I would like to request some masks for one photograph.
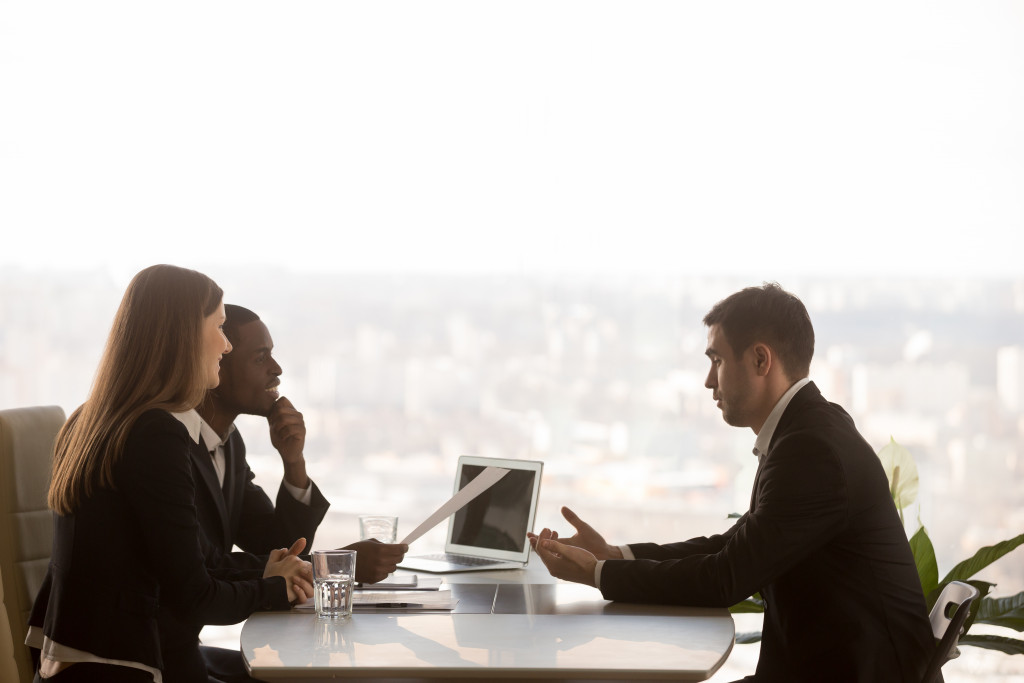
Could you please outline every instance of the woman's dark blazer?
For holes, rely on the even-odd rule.
[[[728,607],[759,591],[767,603],[756,681],[852,681],[872,683],[920,680],[934,645],[922,590],[906,534],[889,493],[886,477],[875,452],[858,433],[850,416],[840,407],[825,400],[812,382],[798,391],[784,412],[757,472],[748,513],[723,535],[664,545],[647,543],[629,546],[639,560],[607,561],[602,568],[601,589],[606,599]]]
[[[132,429],[122,456],[114,468],[115,488],[94,488],[72,515],[54,515],[54,543],[48,574],[34,604],[29,625],[41,627],[49,640],[106,658],[132,661],[163,669],[156,617],[160,609],[199,629],[204,624],[228,624],[240,622],[257,609],[288,609],[285,580],[280,577],[234,581],[216,580],[206,568],[201,552],[194,500],[195,488],[189,461],[190,437],[185,427],[167,411],[153,409],[141,415]],[[196,680],[206,682],[206,674],[196,645]]]

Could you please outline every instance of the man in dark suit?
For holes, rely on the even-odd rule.
[[[261,577],[271,551],[290,547],[302,537],[307,551],[312,548],[315,533],[330,504],[308,476],[304,456],[306,430],[303,416],[288,399],[279,395],[281,368],[272,355],[274,345],[268,328],[255,313],[243,307],[226,304],[224,331],[233,348],[221,361],[219,386],[209,392],[197,411],[181,416],[188,428],[198,430],[198,440],[190,455],[196,490],[196,510],[202,533],[201,543],[207,566],[224,576],[239,578]],[[255,481],[246,459],[245,445],[233,422],[241,414],[267,417],[271,443],[282,459],[284,475],[274,503]],[[378,582],[394,571],[408,549],[406,545],[364,541],[345,546],[357,551],[356,580],[368,583]],[[202,651],[213,681],[249,680],[238,652],[203,646]],[[189,632],[167,615],[160,624],[163,645],[172,651],[181,646],[184,635]]]
[[[566,507],[562,513],[577,531],[567,539],[548,529],[530,539],[553,576],[599,587],[606,599],[728,608],[759,590],[766,604],[760,657],[755,675],[745,681],[852,681],[872,683],[920,680],[934,646],[925,602],[913,557],[878,458],[842,408],[825,400],[807,377],[814,346],[814,332],[804,304],[776,284],[742,290],[718,303],[703,319],[708,329],[707,356],[712,364],[705,383],[728,425],[751,428],[756,435],[754,453],[759,459],[749,510],[724,534],[668,544],[644,543],[615,547]]]
[[[307,475],[304,454],[306,429],[302,415],[287,398],[279,396],[281,368],[272,355],[273,342],[266,325],[251,310],[226,304],[225,334],[232,344],[232,352],[222,359],[219,386],[209,392],[198,410],[200,420],[200,438],[191,455],[197,490],[196,506],[201,526],[212,547],[207,554],[208,566],[261,569],[265,555],[275,548],[288,547],[298,538],[306,537],[306,548],[311,549],[316,531],[330,504]],[[254,481],[254,475],[247,463],[245,445],[233,422],[241,413],[267,418],[271,443],[281,457],[284,475],[274,503]],[[246,552],[232,555],[232,547],[237,546]]]

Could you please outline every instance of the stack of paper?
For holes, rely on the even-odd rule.
[[[413,574],[410,581],[406,582],[407,576],[401,576],[392,578],[373,584],[365,584],[357,583],[355,587],[357,591],[392,590],[433,591],[441,588],[443,581],[443,577],[439,576],[426,576]]]
[[[353,592],[353,612],[367,612],[390,611],[406,612],[419,611],[450,611],[460,602],[452,597],[451,589],[447,587],[442,590],[437,588],[422,590],[372,590],[364,589]],[[314,610],[314,602],[311,598],[303,603],[295,606],[297,610]]]
[[[450,588],[445,590],[393,591],[382,591],[364,590],[356,592],[354,596],[353,607],[353,612],[385,610],[412,611],[433,610],[452,610],[459,601],[452,598]]]

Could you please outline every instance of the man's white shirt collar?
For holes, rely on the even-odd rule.
[[[201,424],[200,429],[202,438],[208,449],[213,450],[219,447],[223,447],[237,427],[233,423],[229,426],[223,440],[217,432],[199,415]]]
[[[754,447],[753,453],[761,459],[766,453],[775,430],[782,415],[795,394],[810,382],[810,378],[803,378],[792,385],[779,400],[769,415],[757,436]]]

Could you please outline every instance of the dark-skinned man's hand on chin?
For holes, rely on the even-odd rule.
[[[274,404],[268,417],[271,442],[282,458],[285,478],[290,484],[304,490],[309,483],[304,456],[304,447],[306,432],[303,416],[286,397],[281,397]]]
[[[386,544],[374,539],[370,539],[345,546],[345,550],[353,550],[357,551],[356,564],[356,581],[368,584],[379,582],[397,569],[397,563],[403,559],[408,549],[408,544]]]

